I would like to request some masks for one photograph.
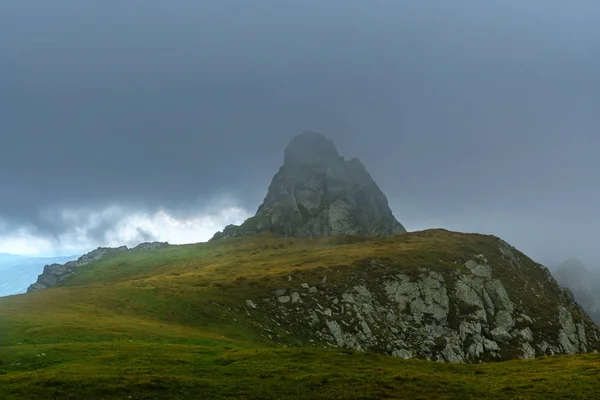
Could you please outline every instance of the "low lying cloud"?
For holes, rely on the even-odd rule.
[[[142,210],[115,205],[93,210],[85,208],[73,209],[55,209],[46,211],[43,216],[49,223],[68,227],[62,231],[51,235],[26,226],[8,230],[8,224],[0,222],[0,252],[33,255],[50,255],[79,254],[100,246],[108,246],[113,247],[123,245],[134,246],[142,242],[153,241],[166,241],[172,244],[181,244],[207,241],[216,232],[231,223],[238,224],[249,216],[249,212],[230,201],[219,201],[199,211],[183,213],[175,213],[163,208],[152,211]]]

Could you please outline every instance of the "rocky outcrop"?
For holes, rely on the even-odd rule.
[[[348,272],[352,279],[341,281],[325,277],[315,284],[299,281],[284,288],[276,289],[267,298],[246,300],[246,313],[262,335],[286,345],[322,345],[363,351],[368,349],[403,358],[416,358],[457,363],[507,360],[516,358],[527,359],[545,355],[570,354],[600,350],[600,330],[567,293],[562,292],[545,267],[524,259],[505,242],[499,241],[493,263],[480,253],[452,269],[420,268],[416,271],[381,275],[377,271],[385,270],[383,263],[400,264],[397,260],[372,260],[363,274]],[[527,277],[516,285],[507,276]]]
[[[169,242],[146,242],[138,245],[133,248],[132,250],[136,250],[147,251],[159,249],[164,248],[169,246]]]
[[[114,254],[126,251],[133,251],[137,250],[146,251],[153,250],[168,246],[167,242],[154,242],[152,243],[143,243],[130,250],[127,246],[123,246],[115,248],[101,247],[94,250],[78,258],[77,260],[68,262],[64,264],[51,264],[44,267],[43,273],[39,275],[36,282],[29,286],[26,292],[31,292],[46,289],[66,280],[75,274],[77,270],[81,267],[101,259],[108,255]]]
[[[325,236],[345,234],[382,236],[405,232],[404,227],[396,220],[391,211],[386,197],[357,158],[346,160],[340,156],[333,143],[319,133],[308,132],[296,136],[286,149],[283,165],[273,179],[267,195],[255,216],[250,218],[240,226],[229,225],[221,232],[216,233],[212,240],[231,237],[253,235],[263,232],[271,232],[278,236],[309,237]]]

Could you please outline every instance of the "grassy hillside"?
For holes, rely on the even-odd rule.
[[[369,353],[359,353],[319,346],[295,348],[283,346],[261,336],[242,306],[246,300],[299,281],[316,284],[325,276],[334,282],[349,274],[386,274],[382,268],[365,270],[365,261],[372,259],[401,259],[401,263],[393,267],[406,273],[424,267],[443,270],[459,268],[468,255],[484,253],[494,237],[479,235],[465,235],[442,231],[426,231],[387,238],[336,237],[316,239],[281,239],[264,236],[166,248],[150,252],[132,251],[111,256],[82,268],[78,274],[60,287],[24,295],[0,298],[0,399],[70,399],[93,398],[121,399],[310,398],[366,399],[385,398],[600,398],[600,357],[596,355],[545,357],[531,361],[516,361],[477,365],[455,365],[395,358]],[[506,285],[518,285],[519,276],[505,276]],[[526,268],[522,274],[535,274],[539,270]],[[541,300],[539,309],[549,306]]]

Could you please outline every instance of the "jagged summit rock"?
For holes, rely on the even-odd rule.
[[[278,236],[305,237],[313,237],[345,234],[379,236],[384,236],[407,232],[405,228],[397,221],[389,207],[387,198],[372,178],[358,158],[347,160],[340,156],[333,142],[321,134],[313,132],[305,132],[295,137],[285,150],[283,165],[273,178],[266,196],[256,215],[248,219],[241,226],[230,225],[214,236],[212,240],[270,232]]]

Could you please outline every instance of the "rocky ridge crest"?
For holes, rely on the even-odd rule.
[[[39,275],[37,281],[28,287],[27,292],[31,292],[46,289],[66,280],[73,275],[74,275],[77,269],[92,262],[100,260],[106,256],[130,250],[135,250],[148,251],[158,249],[170,245],[166,242],[147,242],[130,249],[126,246],[121,246],[116,248],[104,247],[100,247],[78,258],[77,260],[68,262],[64,264],[50,264],[45,266],[42,274]]]

